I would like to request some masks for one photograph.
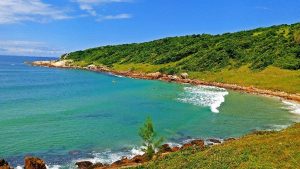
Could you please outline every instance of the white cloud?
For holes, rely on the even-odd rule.
[[[98,21],[109,20],[113,20],[126,19],[130,19],[132,16],[129,14],[119,14],[117,15],[111,15],[101,16],[96,20]]]
[[[40,0],[0,0],[0,24],[4,24],[19,23],[25,21],[42,22],[46,22],[52,20],[59,20],[72,18],[70,16],[66,15],[65,11],[55,8],[52,5],[44,3]]]
[[[50,46],[43,42],[28,41],[12,40],[0,40],[0,54],[3,55],[19,55],[38,56],[58,56],[64,53],[66,52],[62,50],[49,47]]]
[[[119,3],[132,2],[132,0],[72,0],[78,3],[81,10],[85,11],[92,16],[97,17],[97,21],[109,20],[120,19],[128,19],[132,17],[130,14],[126,14],[108,15],[102,15],[98,14],[97,10],[96,8],[100,5],[112,3]]]

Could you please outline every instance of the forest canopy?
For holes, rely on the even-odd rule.
[[[183,36],[179,37],[170,37],[143,43],[137,43],[109,46],[104,46],[70,53],[62,56],[62,58],[69,59],[76,61],[83,61],[88,64],[100,64],[110,66],[117,64],[141,63],[155,65],[161,65],[170,64],[172,67],[163,68],[166,70],[171,69],[175,71],[179,70],[192,71],[217,71],[226,68],[238,68],[244,65],[248,65],[253,70],[262,70],[271,65],[277,67],[284,69],[296,70],[300,69],[300,23],[297,24],[276,26],[232,33],[227,33],[220,35],[211,35],[207,34]]]

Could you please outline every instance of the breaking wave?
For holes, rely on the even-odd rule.
[[[184,87],[184,93],[182,93],[178,99],[180,101],[185,102],[183,103],[188,103],[199,106],[205,106],[210,107],[211,111],[215,113],[219,113],[219,111],[218,109],[225,100],[225,96],[228,95],[228,91],[226,89],[222,88],[215,87],[211,86],[192,86],[190,87]]]
[[[300,104],[290,101],[283,100],[282,102],[285,104],[287,109],[291,111],[290,112],[295,114],[300,115]]]

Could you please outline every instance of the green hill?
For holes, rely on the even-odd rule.
[[[233,83],[246,86],[254,86],[260,88],[285,91],[291,93],[300,93],[300,23],[289,25],[282,25],[256,29],[247,31],[242,31],[234,33],[227,33],[220,35],[211,35],[205,34],[166,38],[149,42],[118,45],[112,46],[105,46],[69,53],[61,58],[72,59],[79,65],[84,66],[90,64],[105,65],[117,70],[128,70],[148,72],[160,71],[164,73],[173,74],[181,72],[188,72],[192,78],[197,78],[202,80],[229,83]]]

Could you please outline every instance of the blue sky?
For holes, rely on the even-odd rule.
[[[300,22],[300,0],[0,0],[0,54],[5,55],[53,56],[59,56],[63,53],[88,48],[105,45],[147,41],[170,36],[176,36],[190,34],[199,34],[204,33],[217,34],[227,32],[232,32],[266,26],[281,24],[287,24]]]

